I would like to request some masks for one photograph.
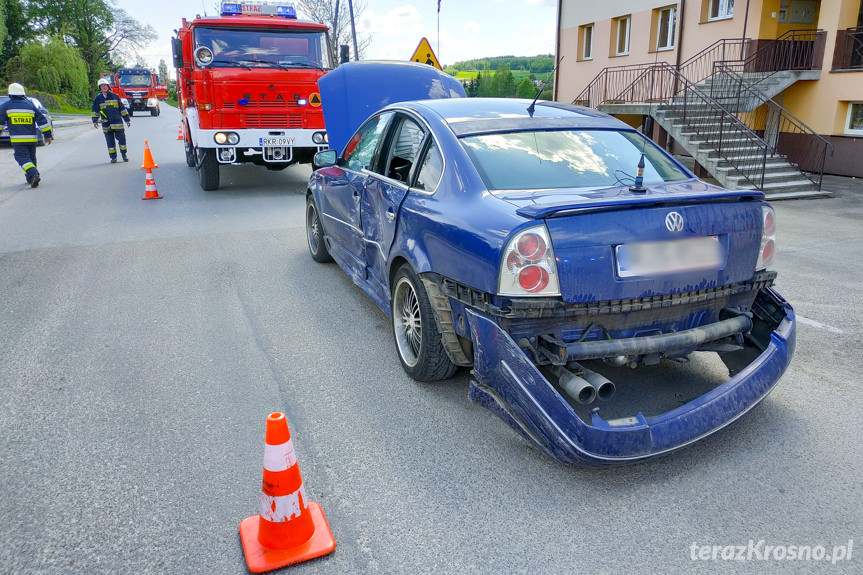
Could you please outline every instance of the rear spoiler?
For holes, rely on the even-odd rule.
[[[708,202],[724,202],[759,201],[764,199],[763,193],[756,190],[724,191],[707,192],[690,195],[653,195],[649,194],[640,196],[632,194],[614,198],[605,198],[593,201],[566,202],[557,204],[535,204],[521,207],[516,210],[517,215],[530,219],[542,219],[559,216],[660,206],[680,206]]]

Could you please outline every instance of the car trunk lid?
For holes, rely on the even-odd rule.
[[[517,205],[517,214],[527,218],[544,220],[549,232],[557,263],[562,299],[571,303],[621,300],[706,290],[750,279],[754,272],[760,246],[762,225],[761,193],[756,191],[729,191],[694,180],[653,186],[646,193],[631,192],[624,187],[590,190],[514,192],[496,194],[499,198]]]

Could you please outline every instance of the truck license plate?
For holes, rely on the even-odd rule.
[[[617,268],[619,277],[628,277],[651,276],[690,271],[720,269],[724,264],[724,254],[718,236],[711,236],[670,241],[624,244],[616,247]]]
[[[269,137],[265,138],[260,138],[260,146],[277,147],[282,147],[293,146],[294,142],[294,138],[282,137]]]

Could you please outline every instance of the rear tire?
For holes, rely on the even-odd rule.
[[[215,150],[211,149],[198,149],[197,152],[199,164],[197,167],[200,187],[205,191],[212,191],[218,189],[219,185],[219,165],[215,155]]]
[[[306,229],[307,241],[310,253],[313,260],[320,263],[326,263],[334,261],[326,246],[324,238],[324,231],[320,219],[316,204],[313,197],[310,193],[307,198],[306,219]]]
[[[422,283],[411,268],[406,263],[398,271],[394,279],[391,301],[391,312],[394,338],[398,355],[404,370],[412,378],[419,381],[437,381],[449,378],[455,373],[457,366],[451,362],[444,348],[428,296]]]

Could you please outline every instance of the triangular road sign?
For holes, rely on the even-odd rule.
[[[443,70],[427,39],[426,38],[422,38],[413,55],[411,61],[432,65],[438,69]]]

